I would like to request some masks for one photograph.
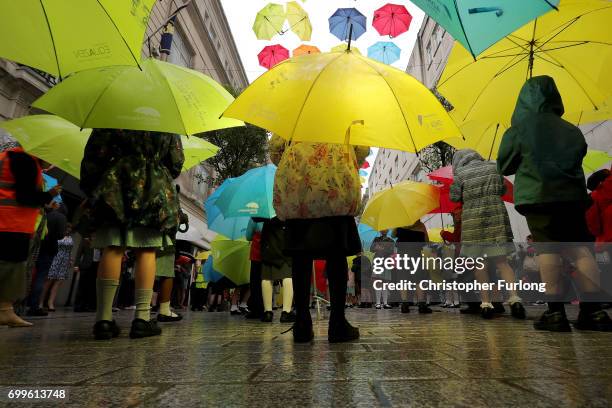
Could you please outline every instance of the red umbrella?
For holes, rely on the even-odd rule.
[[[263,48],[261,52],[258,55],[260,65],[270,70],[276,64],[289,58],[289,50],[288,50],[280,45],[271,45]]]
[[[370,167],[370,163],[366,160],[361,167],[361,169],[366,169]]]
[[[441,184],[443,185],[437,186],[440,190],[439,201],[440,199],[440,206],[429,213],[430,214],[447,213],[451,213],[458,208],[461,207],[461,203],[450,201],[450,184]]]
[[[446,166],[432,172],[427,175],[432,180],[437,181],[445,185],[450,186],[453,181],[453,173],[452,166]],[[506,194],[502,198],[505,202],[513,203],[513,185],[508,179],[504,177],[504,183],[506,187]],[[440,192],[443,193],[443,191]]]
[[[408,11],[403,5],[387,4],[374,12],[373,27],[378,31],[380,35],[388,35],[391,37],[396,37],[405,32],[408,31],[412,18],[411,14]]]

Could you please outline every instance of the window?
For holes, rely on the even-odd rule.
[[[190,46],[186,41],[182,31],[176,29],[173,36],[171,53],[168,59],[168,61],[177,65],[190,68],[192,65],[193,53]]]
[[[433,62],[434,52],[432,44],[432,40],[430,39],[427,44],[425,48],[426,64],[429,68]]]

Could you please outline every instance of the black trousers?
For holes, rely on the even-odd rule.
[[[261,262],[255,261],[251,261],[250,278],[250,295],[249,299],[247,303],[249,310],[254,313],[261,314],[264,312],[262,293],[261,284],[261,280],[262,266]]]

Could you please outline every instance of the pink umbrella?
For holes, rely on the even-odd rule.
[[[366,160],[361,167],[361,169],[366,169],[370,167],[370,163]]]
[[[437,181],[443,184],[448,185],[452,184],[454,178],[453,173],[452,166],[446,166],[432,172],[427,175],[432,180]],[[502,198],[505,202],[513,203],[513,185],[508,179],[504,177],[504,183],[506,187],[506,194]]]
[[[372,26],[378,31],[380,35],[388,35],[391,37],[396,37],[405,32],[408,31],[412,18],[411,14],[408,11],[403,5],[387,4],[375,11]]]
[[[276,64],[289,58],[289,50],[288,50],[280,45],[271,45],[263,48],[261,52],[258,55],[258,59],[261,66],[270,69]]]

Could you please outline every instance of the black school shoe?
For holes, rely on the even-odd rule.
[[[131,339],[150,337],[162,334],[162,329],[158,327],[155,321],[146,321],[142,319],[133,319],[131,329],[129,335]]]
[[[578,318],[574,325],[575,328],[580,330],[603,331],[607,332],[612,331],[612,320],[604,310],[600,310],[592,313],[586,313],[582,311],[579,312]]]
[[[409,304],[407,303],[402,303],[400,308],[400,312],[403,313],[409,313],[410,311]]]
[[[296,316],[294,312],[287,312],[283,311],[281,314],[280,321],[282,323],[291,323],[296,321]]]
[[[176,322],[182,320],[183,316],[179,314],[176,314],[176,316],[171,316],[160,314],[158,314],[156,318],[157,321],[160,322]]]
[[[557,332],[571,332],[571,328],[568,320],[565,314],[561,312],[551,312],[547,310],[542,315],[539,320],[535,321],[533,325],[536,330],[541,330]]]
[[[478,302],[469,302],[467,307],[463,309],[460,309],[460,313],[463,314],[481,314],[480,305]]]
[[[495,309],[491,307],[482,307],[480,313],[482,318],[485,319],[491,319],[494,317],[495,313]]]
[[[261,319],[262,322],[265,322],[270,323],[268,322],[273,322],[273,312],[271,311],[265,311],[262,316]]]
[[[418,313],[423,314],[428,314],[433,313],[433,311],[427,304],[423,302],[422,304],[421,301],[418,305]]]
[[[100,320],[95,323],[93,327],[93,335],[96,340],[110,340],[111,338],[118,337],[120,333],[120,329],[114,320],[110,321],[106,320]]]
[[[343,317],[340,321],[334,321],[330,320],[329,324],[328,333],[328,339],[329,343],[333,343],[348,342],[360,338],[359,329],[354,327]]]
[[[526,317],[526,312],[523,306],[520,302],[516,302],[510,305],[511,312],[511,316],[517,319],[525,319]]]
[[[505,307],[504,307],[502,302],[492,302],[494,313],[498,314],[502,314],[505,313]]]

